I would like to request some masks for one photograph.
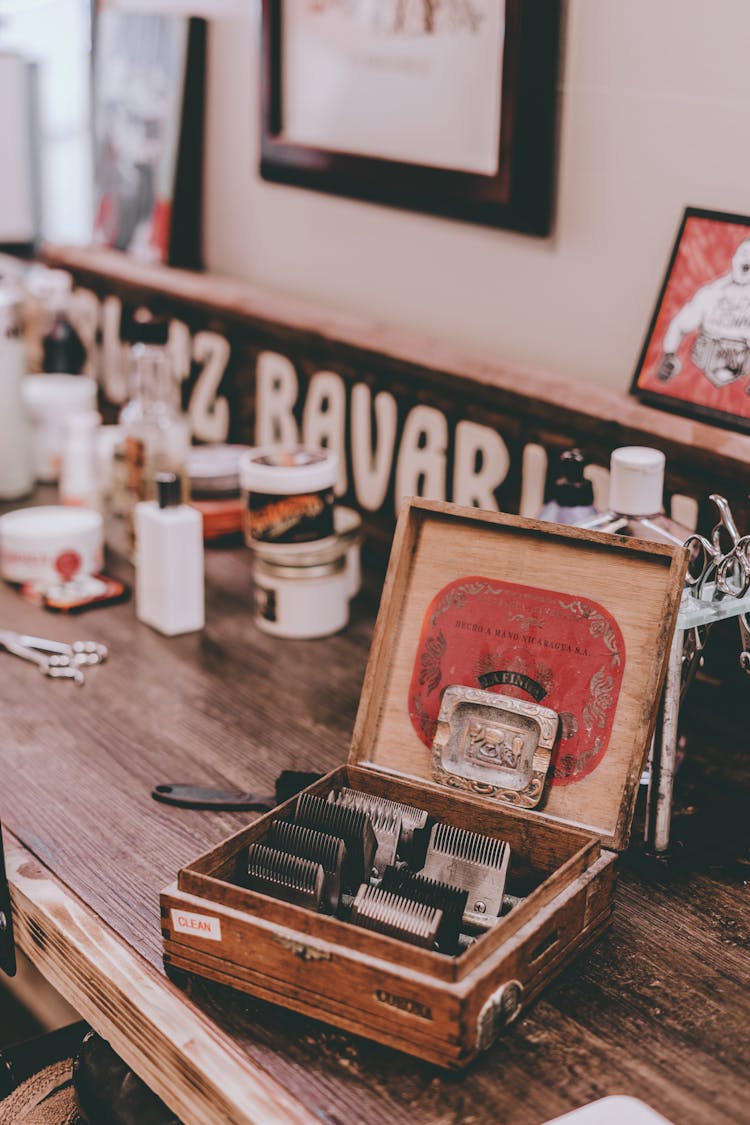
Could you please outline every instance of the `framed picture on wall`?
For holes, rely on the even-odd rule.
[[[690,208],[685,211],[630,391],[649,404],[750,433],[750,217]]]
[[[549,234],[551,219],[557,62],[560,14],[559,0],[263,0],[263,94],[261,173],[265,179],[541,235]]]
[[[119,0],[98,0],[94,42],[94,243],[128,252],[138,258],[198,269],[201,259],[201,202],[203,117],[206,21],[154,11],[132,11]]]

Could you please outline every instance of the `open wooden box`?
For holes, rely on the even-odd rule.
[[[248,845],[262,840],[272,819],[292,817],[295,800],[262,817],[180,871],[177,882],[161,894],[165,965],[170,973],[188,972],[213,979],[449,1068],[466,1066],[609,923],[617,852],[627,845],[640,775],[652,732],[685,573],[684,551],[440,503],[412,500],[401,510],[348,761],[307,790],[322,795],[343,785],[421,807],[442,822],[506,840],[512,849],[508,891],[526,897],[466,951],[452,958],[252,891],[241,885]],[[538,806],[522,808],[532,787],[510,793],[476,779],[475,771],[448,769],[431,745],[443,689],[453,682],[538,700],[562,714],[562,732]]]

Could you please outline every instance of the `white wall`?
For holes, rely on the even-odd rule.
[[[41,162],[42,236],[50,241],[79,243],[88,242],[91,236],[92,192],[89,68],[90,6],[88,0],[0,0],[0,49],[18,52],[39,65],[39,99]]]
[[[249,1],[254,18],[216,22],[210,35],[205,232],[206,261],[211,269],[469,346],[495,357],[625,389],[629,383],[683,207],[687,204],[750,213],[750,100],[747,76],[750,12],[749,0],[567,0],[560,86],[560,131],[556,221],[552,238],[545,240],[265,183],[258,176],[257,8]]]

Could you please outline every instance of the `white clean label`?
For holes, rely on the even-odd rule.
[[[221,932],[220,919],[172,908],[171,912],[173,928],[176,932],[188,934],[210,940],[221,941]]]

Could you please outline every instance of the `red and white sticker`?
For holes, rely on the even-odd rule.
[[[172,908],[171,913],[173,928],[177,932],[215,941],[221,941],[221,931],[220,920],[217,918],[189,912]]]

